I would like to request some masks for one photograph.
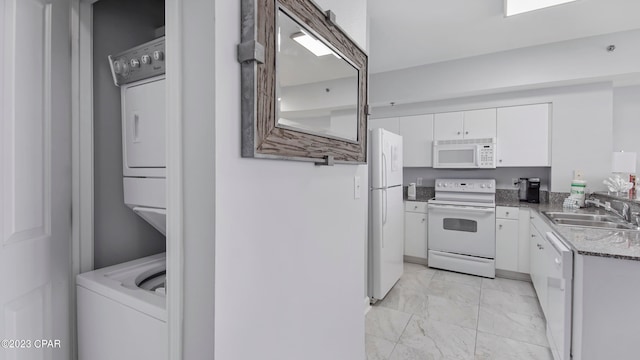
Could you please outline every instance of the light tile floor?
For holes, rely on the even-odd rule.
[[[384,300],[373,306],[366,316],[366,351],[368,360],[414,360],[445,359],[508,360],[552,360],[545,333],[545,321],[531,283],[498,278],[489,279],[433,269],[420,265],[405,263],[405,273]]]

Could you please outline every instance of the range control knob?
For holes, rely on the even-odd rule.
[[[139,60],[134,58],[130,60],[130,65],[132,68],[136,68],[140,66],[140,62]]]
[[[448,185],[446,182],[443,186],[446,188]]]
[[[164,58],[164,53],[162,51],[158,51],[158,50],[153,52],[153,59],[157,61],[162,61]]]
[[[482,183],[481,188],[485,188],[486,186],[487,185],[483,184]]]
[[[492,188],[494,186],[491,184],[492,183],[488,184],[488,188]]]
[[[141,63],[145,65],[147,65],[151,64],[152,60],[150,56],[148,55],[143,55],[141,58]]]

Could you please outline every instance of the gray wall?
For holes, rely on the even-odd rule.
[[[513,185],[512,179],[538,177],[541,179],[541,188],[548,191],[549,185],[551,168],[547,167],[532,167],[510,168],[484,169],[444,169],[422,168],[404,168],[403,177],[404,186],[410,183],[417,183],[417,178],[422,178],[422,186],[433,187],[436,179],[458,178],[465,179],[477,178],[481,179],[488,178],[492,178],[496,180],[496,188],[501,189],[516,189],[519,187]]]
[[[614,88],[613,97],[614,112],[613,121],[613,151],[618,151],[622,150],[638,153],[637,159],[636,172],[640,172],[640,141],[638,141],[638,134],[640,134],[640,86],[628,86],[626,87]]]
[[[122,148],[120,89],[113,84],[107,59],[108,55],[117,53],[153,39],[155,29],[164,25],[164,1],[154,0],[101,0],[94,5],[93,25],[94,37],[93,57],[94,79],[94,257],[95,267],[99,268],[165,251],[165,237],[138,216],[124,204],[123,193]]]

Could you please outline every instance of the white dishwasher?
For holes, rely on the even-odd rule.
[[[547,302],[546,316],[547,324],[547,337],[553,354],[554,360],[570,360],[571,348],[572,298],[573,253],[553,232],[546,232],[545,235],[544,249],[546,262],[547,278],[547,292],[546,290]]]

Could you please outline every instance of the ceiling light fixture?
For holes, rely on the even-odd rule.
[[[307,34],[303,32],[296,32],[289,37],[294,40],[318,57],[334,53],[333,51],[322,42]]]
[[[554,6],[576,1],[578,0],[504,0],[504,8],[505,16],[510,16],[532,11]]]

